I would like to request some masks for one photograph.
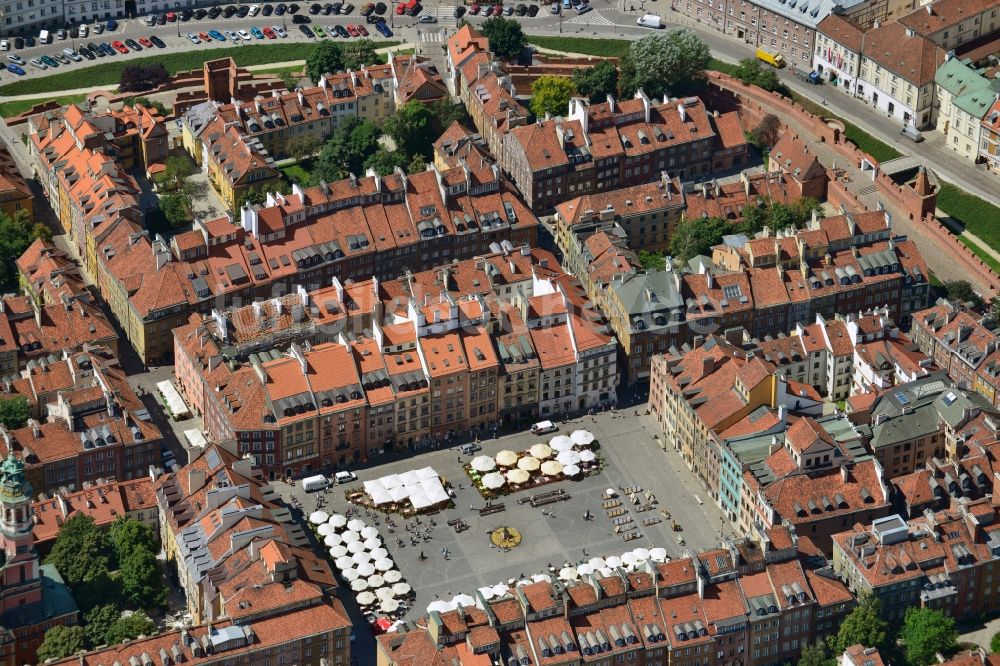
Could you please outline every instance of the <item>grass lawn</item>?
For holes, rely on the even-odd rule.
[[[279,169],[289,183],[301,183],[306,181],[312,168],[312,159],[307,159],[300,162],[281,167]]]
[[[273,74],[280,75],[286,73],[302,73],[305,68],[305,63],[298,65],[274,67],[257,69],[252,70],[252,74]]]
[[[812,114],[826,118],[838,120],[845,126],[844,134],[845,138],[852,142],[861,150],[867,153],[880,162],[886,161],[903,156],[895,148],[878,140],[851,123],[831,113],[824,107],[793,91],[791,96],[793,100]]]
[[[1000,274],[1000,262],[996,261],[993,257],[986,252],[978,245],[966,237],[964,236],[959,236],[958,239],[995,272]]]
[[[995,250],[1000,250],[1000,228],[996,224],[1000,217],[1000,208],[974,195],[968,193],[949,183],[942,182],[936,206],[960,223],[969,231]]]
[[[709,65],[709,69],[735,77],[735,73],[738,66],[734,64],[723,61],[716,58],[712,58]]]
[[[616,39],[598,39],[556,36],[546,36],[526,35],[528,42],[542,48],[571,53],[607,57],[621,57],[628,49],[632,42],[628,40]]]
[[[205,61],[232,56],[238,66],[265,65],[269,63],[304,60],[311,54],[315,45],[306,43],[278,44],[259,44],[173,53],[163,53],[156,56],[117,61],[113,59],[98,66],[81,67],[73,66],[66,70],[46,77],[25,80],[0,86],[0,95],[9,96],[51,92],[56,93],[66,90],[103,86],[117,86],[124,68],[129,65],[138,66],[142,65],[163,64],[171,75],[179,71],[200,69]],[[397,45],[399,41],[385,41],[373,40],[378,49]]]
[[[50,100],[40,99],[33,99],[29,100],[17,100],[8,102],[0,103],[0,116],[6,118],[19,115],[31,109],[33,106],[44,103]],[[80,103],[86,99],[86,94],[80,94],[55,97],[52,99],[62,105],[66,105],[76,103]]]

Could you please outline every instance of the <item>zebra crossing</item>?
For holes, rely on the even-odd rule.
[[[591,11],[581,15],[576,15],[568,19],[564,19],[563,24],[577,24],[611,26],[615,24],[614,22],[602,14],[600,10]],[[571,10],[564,10],[567,12],[573,11]]]
[[[445,32],[434,28],[433,32],[422,29],[418,29],[421,43],[443,43],[445,40]]]

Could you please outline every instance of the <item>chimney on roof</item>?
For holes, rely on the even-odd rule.
[[[709,270],[705,270],[706,282],[706,289],[714,289],[714,280],[712,272]]]
[[[686,122],[687,118],[686,117],[686,109],[682,103],[677,105],[677,109],[682,122]]]
[[[842,465],[840,468],[842,480],[843,483],[848,483],[851,479],[851,473],[849,467],[846,465]]]
[[[927,14],[933,16],[934,14],[934,10],[932,5],[928,4],[927,6],[926,4],[926,10]]]
[[[915,32],[913,28],[907,27],[905,33],[908,38],[911,38],[915,36]]]
[[[201,469],[189,469],[188,474],[188,495],[192,494],[204,487],[206,480],[206,472]]]

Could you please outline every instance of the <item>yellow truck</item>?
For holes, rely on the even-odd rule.
[[[771,52],[763,48],[756,48],[756,58],[769,64],[776,68],[782,68],[786,65],[783,56],[777,53]]]

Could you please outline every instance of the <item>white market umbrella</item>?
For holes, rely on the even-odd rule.
[[[541,464],[541,474],[548,476],[557,476],[563,472],[563,464],[555,460],[548,460]]]
[[[360,565],[372,562],[371,561],[371,555],[367,552],[363,551],[356,553],[352,556],[353,563]]]
[[[387,558],[383,558],[373,562],[376,569],[380,571],[387,572],[393,569],[395,565],[392,559]]]
[[[650,559],[651,555],[651,551],[645,548],[639,547],[632,551],[635,557],[636,557],[637,563],[646,561]]]
[[[377,574],[370,576],[367,580],[369,587],[373,589],[377,589],[383,587],[385,583],[383,577],[380,575]]]
[[[389,599],[395,596],[392,591],[391,587],[381,587],[375,590],[375,595],[381,600]]]
[[[599,557],[594,557],[589,560],[588,564],[595,570],[598,570],[602,568],[607,566],[606,562],[603,558]]]
[[[590,431],[584,430],[577,430],[572,433],[571,438],[572,443],[577,446],[589,446],[595,440],[595,436]]]
[[[594,572],[595,569],[589,563],[585,563],[578,566],[577,570],[580,576],[585,576],[589,575]]]
[[[378,537],[379,533],[377,529],[373,526],[368,526],[360,530],[360,536],[364,539],[369,539]]]
[[[485,488],[493,490],[501,487],[507,482],[504,476],[496,472],[491,472],[483,477],[481,481]]]
[[[360,576],[367,577],[372,575],[375,573],[375,569],[373,565],[369,562],[367,563],[360,564],[357,566],[357,570]]]
[[[366,550],[364,543],[357,541],[352,541],[346,545],[350,553],[355,554],[365,552]]]
[[[543,443],[539,443],[532,446],[529,451],[530,455],[538,459],[543,460],[551,457],[553,453],[552,448],[547,444]]]
[[[329,518],[329,524],[337,529],[345,527],[347,522],[347,518],[343,515],[339,514],[335,514]]]
[[[663,562],[667,561],[667,552],[665,548],[657,547],[650,549],[650,559],[656,562]]]
[[[320,536],[326,536],[331,534],[335,532],[335,528],[328,522],[318,525],[317,531]]]
[[[371,555],[373,560],[376,560],[388,557],[388,551],[383,547],[378,547],[371,550]]]
[[[392,585],[391,591],[395,596],[404,597],[411,592],[411,586],[404,582],[398,582]]]
[[[569,465],[565,465],[563,470],[564,475],[571,477],[579,475],[581,472],[580,468],[574,464]]]
[[[621,557],[623,564],[630,567],[634,567],[637,563],[638,559],[632,551],[624,553]]]
[[[450,602],[442,600],[437,600],[428,604],[427,611],[428,613],[432,612],[445,613],[456,609]]]
[[[366,524],[362,520],[358,519],[351,519],[347,524],[347,528],[354,531],[359,532],[365,528]]]
[[[563,435],[559,435],[552,438],[549,443],[550,447],[557,452],[567,451],[573,448],[573,442],[570,437]]]
[[[399,608],[399,602],[394,599],[386,599],[381,602],[380,606],[380,610],[385,613],[392,613],[396,612]]]
[[[475,605],[475,599],[471,596],[467,594],[459,594],[452,599],[451,603],[456,606],[461,605],[465,607],[470,607]]]
[[[343,542],[341,535],[335,533],[331,533],[324,537],[324,545],[331,548],[335,546],[339,545]]]
[[[471,469],[478,472],[483,472],[483,473],[491,471],[496,468],[496,462],[490,456],[484,455],[480,455],[473,459],[470,464]]]
[[[617,556],[608,556],[606,560],[607,567],[614,569],[620,567],[622,564],[622,559]]]
[[[350,586],[353,592],[360,592],[365,591],[368,587],[368,583],[366,579],[358,577],[359,578],[351,582]]]
[[[563,451],[558,454],[557,461],[564,465],[577,465],[580,461],[580,457],[578,453],[574,451]]]
[[[551,582],[552,578],[548,574],[535,574],[531,577],[533,582]]]
[[[321,510],[317,510],[310,514],[310,522],[315,525],[320,525],[327,522],[329,519],[329,514]]]
[[[347,530],[342,533],[343,542],[347,543],[361,541],[360,536],[358,532],[353,530]]]
[[[357,595],[356,599],[359,604],[365,606],[372,605],[376,600],[376,596],[372,592],[368,591],[364,591]]]
[[[559,574],[559,578],[566,581],[575,580],[579,578],[579,574],[578,570],[574,567],[565,567],[560,570]]]
[[[614,570],[608,567],[605,567],[599,570],[599,571],[603,577],[609,577],[615,574]]]
[[[335,560],[348,554],[348,549],[343,545],[336,545],[329,549],[330,556]]]
[[[339,557],[335,562],[335,566],[340,570],[344,570],[352,568],[355,564],[352,558],[347,556]]]
[[[359,578],[359,574],[355,569],[351,568],[352,569],[347,569],[341,572],[341,577],[345,580],[349,582],[353,581]]]
[[[495,595],[491,586],[487,586],[479,589],[479,593],[487,600],[493,599]]]
[[[509,482],[513,484],[521,484],[525,483],[529,480],[530,476],[528,472],[522,469],[513,469],[508,471],[506,477]]]
[[[398,583],[402,581],[402,574],[397,570],[391,570],[384,573],[383,576],[387,583]]]
[[[508,467],[514,466],[517,462],[518,456],[514,451],[508,450],[501,450],[496,457],[496,463],[501,466]]]
[[[381,539],[377,537],[367,538],[363,543],[364,547],[369,551],[373,551],[382,547],[383,543]]]
[[[596,455],[592,450],[588,449],[585,449],[579,452],[579,457],[582,462],[592,462],[596,459]]]
[[[540,461],[536,458],[532,456],[525,456],[517,462],[518,469],[530,472],[538,470],[540,466]]]
[[[497,597],[501,597],[505,595],[509,592],[509,587],[501,582],[500,584],[494,585],[492,589],[495,596]]]

